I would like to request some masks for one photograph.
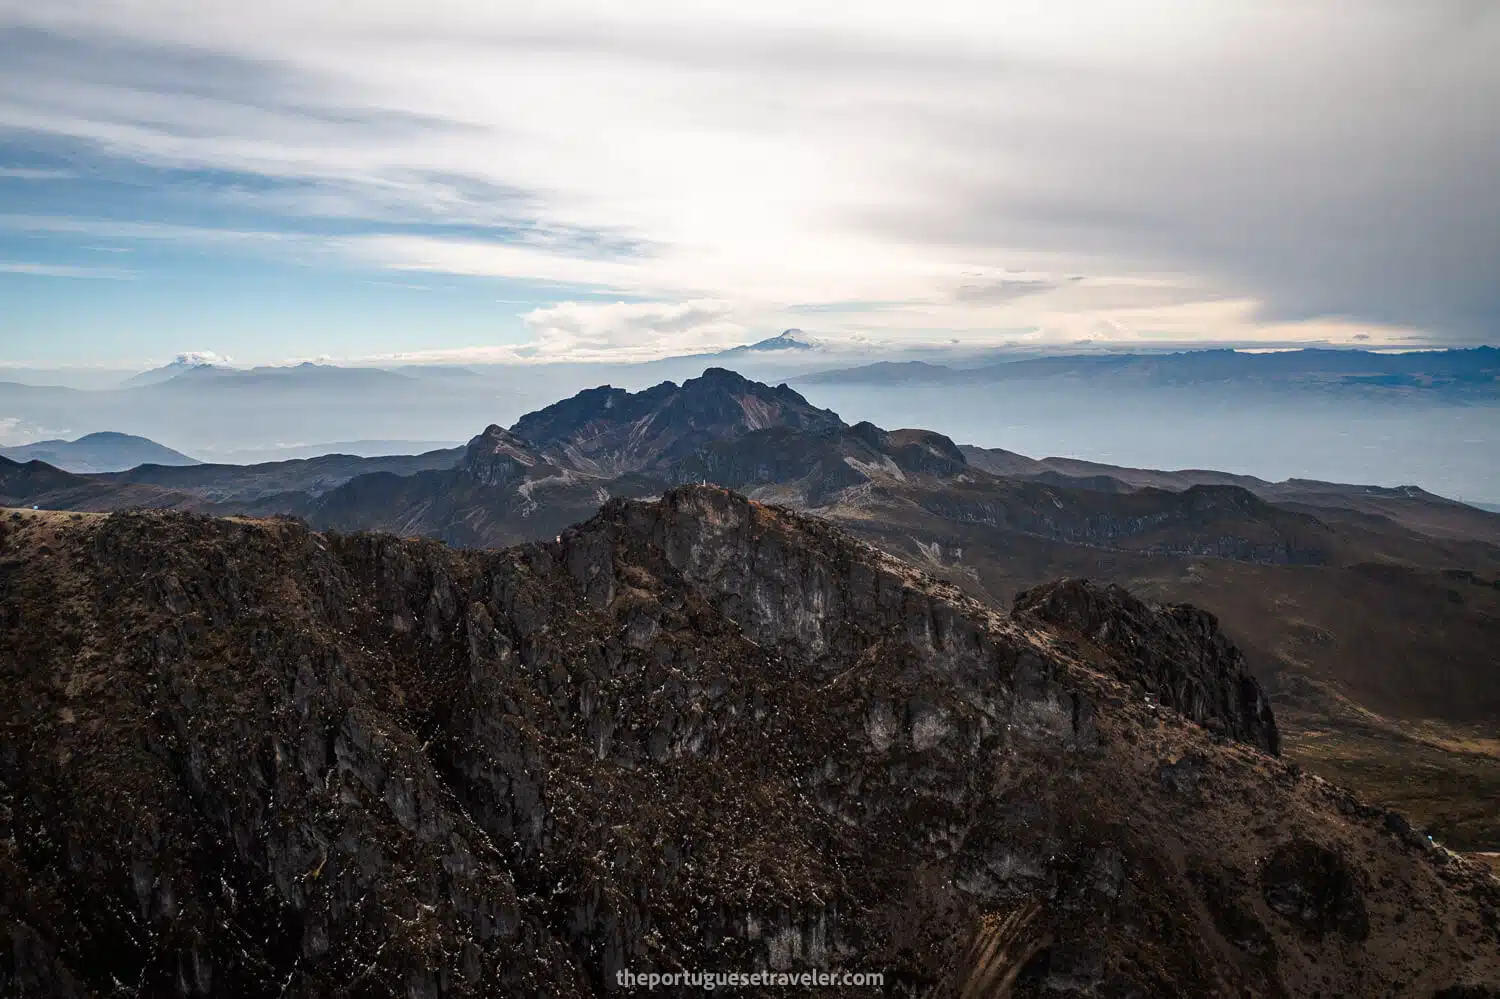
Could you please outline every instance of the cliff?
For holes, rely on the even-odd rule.
[[[1500,982],[1500,884],[1377,810],[1265,753],[1272,723],[1255,702],[1217,696],[1249,680],[1207,620],[1072,584],[1007,616],[821,523],[714,488],[688,487],[649,503],[616,501],[554,542],[483,553],[385,536],[317,534],[292,521],[216,520],[188,514],[11,514],[0,525],[0,899],[0,994],[81,996],[585,996],[613,990],[616,971],[777,968],[881,971],[892,994],[1166,996],[1436,995],[1441,989]]]

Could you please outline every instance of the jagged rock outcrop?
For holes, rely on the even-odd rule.
[[[1261,996],[1420,994],[1500,979],[1500,937],[1482,915],[1500,905],[1500,884],[1459,859],[1393,836],[1379,812],[1241,741],[1217,739],[1173,710],[1146,705],[1124,678],[1162,661],[1152,648],[1128,656],[1030,613],[1005,616],[822,523],[712,488],[681,488],[652,503],[610,501],[595,519],[544,543],[486,553],[376,535],[319,535],[292,521],[244,522],[170,514],[15,514],[0,532],[0,904],[0,993],[91,996],[586,996],[613,991],[616,971],[771,968],[879,971],[892,995]]]
[[[587,473],[612,476],[669,467],[707,445],[733,440],[754,432],[775,428],[816,434],[838,430],[843,425],[836,413],[814,407],[788,386],[770,387],[723,368],[709,368],[699,377],[679,385],[668,381],[637,393],[607,386],[591,389],[521,418],[511,429],[515,436],[548,457],[554,464]]]
[[[607,386],[590,389],[521,418],[510,430],[493,425],[470,442],[457,469],[398,480],[392,476],[370,476],[350,481],[297,512],[316,525],[341,529],[364,527],[422,534],[456,544],[492,546],[553,537],[562,526],[590,516],[611,496],[646,497],[683,484],[711,483],[807,508],[829,504],[856,487],[913,480],[933,481],[963,473],[967,466],[961,450],[943,435],[918,430],[884,431],[866,422],[850,428],[834,413],[813,406],[788,386],[766,386],[719,367],[679,385],[669,381],[636,393]]]
[[[1249,672],[1242,654],[1224,637],[1213,614],[1193,606],[1180,604],[1149,606],[1116,585],[1098,586],[1086,580],[1067,579],[1019,593],[1014,602],[1015,613],[1034,618],[1086,638],[1104,653],[1122,679],[1139,684],[1147,695],[1210,729],[1274,754],[1279,751],[1279,738],[1269,701],[1257,680]]]
[[[492,487],[514,487],[524,481],[531,472],[545,470],[545,462],[526,442],[511,432],[496,425],[491,425],[480,435],[471,440],[465,449],[463,461],[459,467],[475,482]]]

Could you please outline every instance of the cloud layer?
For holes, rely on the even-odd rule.
[[[1500,85],[1500,10],[1487,2],[1363,0],[994,4],[862,4],[858,14],[803,4],[554,3],[524,11],[468,0],[321,5],[261,0],[253,16],[222,0],[62,0],[25,6],[0,0],[0,129],[160,170],[213,171],[251,180],[223,185],[215,197],[268,219],[262,233],[201,228],[202,240],[271,250],[277,233],[361,268],[516,280],[565,300],[525,316],[536,356],[632,355],[724,345],[785,325],[884,337],[1201,339],[1340,335],[1462,343],[1494,341],[1500,321],[1500,120],[1491,107]],[[98,224],[110,239],[127,230],[176,232],[160,219]],[[47,169],[12,165],[12,178]]]

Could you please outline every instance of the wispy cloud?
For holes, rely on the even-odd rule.
[[[670,355],[728,348],[745,342],[747,327],[735,321],[733,302],[704,299],[677,303],[643,302],[586,303],[568,302],[533,310],[523,318],[536,340],[528,352],[540,360],[641,360]]]
[[[0,273],[5,273],[40,277],[121,280],[131,280],[139,277],[138,272],[126,269],[5,261],[0,261]]]
[[[215,205],[266,219],[266,228],[6,216],[0,227],[105,240],[181,240],[390,272],[489,278],[635,302],[526,322],[538,352],[679,349],[648,311],[711,300],[732,308],[683,337],[714,344],[731,326],[762,331],[796,310],[819,315],[833,333],[976,338],[1024,328],[1044,337],[1251,339],[1314,330],[1411,330],[1454,343],[1492,336],[1500,321],[1500,122],[1476,96],[1500,89],[1500,12],[1465,1],[1319,0],[1293,5],[1090,0],[1072,5],[930,3],[862,5],[860,18],[784,0],[735,9],[658,0],[624,6],[573,0],[522,11],[462,0],[309,9],[291,0],[262,0],[251,23],[222,0],[119,6],[60,0],[0,14],[12,41],[0,43],[0,125],[161,170],[218,171],[256,180],[214,190]]]
[[[307,242],[309,237],[283,231],[235,229],[148,221],[144,222],[97,218],[16,213],[0,213],[0,231],[63,234],[131,240],[151,240],[202,243],[274,243]],[[90,249],[121,250],[91,245]]]
[[[0,179],[27,180],[42,181],[71,179],[77,175],[67,170],[0,166]]]

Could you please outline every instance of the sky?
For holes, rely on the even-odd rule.
[[[522,5],[481,0],[369,0],[353,4],[207,0],[0,0],[0,365],[147,366],[193,350],[252,364],[323,358],[355,362],[635,360],[749,343],[789,327],[877,344],[1280,343],[1458,346],[1500,341],[1500,7],[1486,0],[1109,0],[897,4],[573,2]]]

